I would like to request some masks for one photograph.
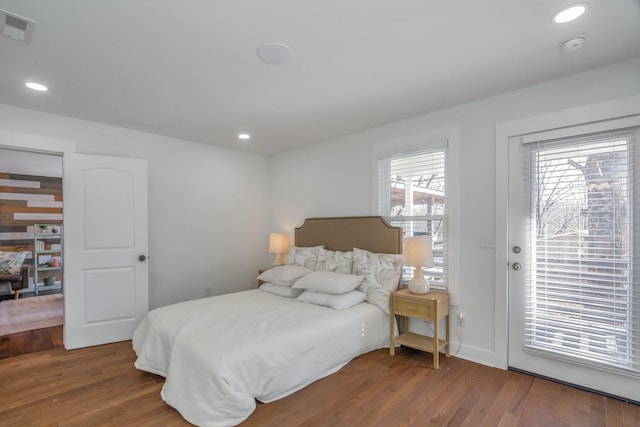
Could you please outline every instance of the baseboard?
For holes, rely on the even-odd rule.
[[[491,367],[495,367],[494,361],[495,357],[494,352],[484,349],[472,346],[466,345],[462,341],[462,346],[459,341],[451,341],[450,346],[450,355],[476,363]]]

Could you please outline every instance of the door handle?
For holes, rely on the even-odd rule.
[[[517,246],[514,246],[512,249],[512,250],[515,254],[519,254],[521,251],[521,247]]]
[[[144,255],[139,255],[138,259],[140,260],[138,261],[144,262],[146,260],[146,256]]]
[[[513,263],[512,266],[513,270],[517,270],[516,271],[521,269],[521,264],[517,262]]]

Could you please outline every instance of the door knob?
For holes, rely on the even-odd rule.
[[[146,256],[144,255],[139,255],[138,259],[142,262],[146,260]]]
[[[512,268],[515,270],[520,270],[521,268],[521,264],[516,262],[512,264]]]
[[[518,246],[514,246],[512,249],[512,250],[515,254],[519,254],[521,252],[521,248]]]

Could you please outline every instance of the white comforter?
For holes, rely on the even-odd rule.
[[[389,318],[382,310],[368,303],[362,303],[346,310],[339,310],[308,304],[256,290],[247,291],[190,301],[160,308],[149,312],[134,333],[133,347],[138,356],[135,364],[136,368],[167,377],[161,393],[164,401],[178,410],[185,419],[199,426],[225,426],[236,425],[246,419],[255,409],[255,398],[265,403],[284,397],[323,377],[335,372],[356,356],[389,345]]]

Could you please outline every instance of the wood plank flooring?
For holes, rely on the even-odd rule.
[[[378,350],[359,357],[338,372],[278,401],[266,404],[258,403],[256,411],[243,423],[242,427],[263,426],[492,426],[640,426],[640,407],[519,373],[491,368],[453,357],[441,359],[442,369],[435,371],[430,368],[430,354],[403,348],[394,357],[390,357],[387,350]],[[0,360],[0,426],[189,426],[178,413],[161,400],[160,393],[164,378],[134,369],[135,355],[128,341],[72,351],[57,348]]]
[[[63,346],[63,328],[61,325],[53,327],[27,331],[4,336],[0,336],[0,359],[4,359],[26,354],[37,352]]]

